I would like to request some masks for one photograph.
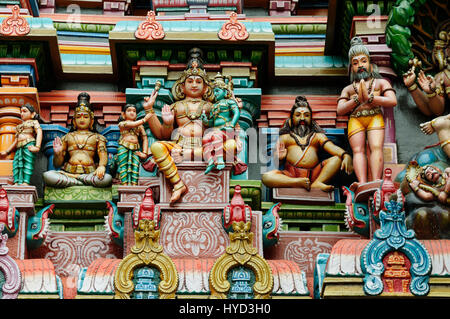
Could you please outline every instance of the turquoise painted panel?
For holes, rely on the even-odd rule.
[[[112,65],[111,56],[109,55],[86,54],[61,54],[61,58],[63,66],[64,65]]]
[[[226,21],[227,20],[217,21],[184,21],[158,21],[162,26],[165,32],[218,32]],[[249,22],[247,21],[243,23],[249,33],[269,33],[273,34],[272,27],[269,22]],[[120,21],[114,26],[113,32],[132,32],[136,31],[141,21]]]
[[[342,68],[347,66],[347,62],[343,58],[339,56],[275,56],[275,67],[278,68],[325,68]]]

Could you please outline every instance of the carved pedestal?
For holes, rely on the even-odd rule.
[[[273,197],[274,201],[279,201],[288,203],[303,204],[310,204],[329,205],[335,203],[334,192],[325,192],[319,189],[314,189],[314,188],[309,191],[305,189],[301,188],[273,188]]]
[[[185,206],[187,205],[197,207],[199,203],[203,204],[227,204],[229,201],[229,197],[230,177],[231,165],[229,164],[221,171],[214,170],[205,176],[204,172],[207,165],[203,162],[187,162],[177,165],[178,173],[188,189],[179,202],[174,205],[177,206]],[[161,203],[169,203],[172,192],[172,185],[161,175]]]
[[[161,231],[160,242],[164,249],[164,253],[173,258],[216,258],[223,254],[229,243],[229,237],[222,225],[222,216],[224,207],[229,204],[229,194],[231,165],[227,165],[222,171],[214,170],[205,176],[206,164],[202,162],[188,162],[177,165],[178,172],[188,189],[188,192],[184,194],[181,200],[173,205],[168,205],[172,191],[172,187],[163,176],[160,176],[160,201],[158,205],[161,209]],[[132,188],[118,187],[120,201],[117,208],[125,213],[124,255],[127,255],[134,242],[131,215],[131,211],[142,199],[143,193],[148,186],[136,186],[134,194],[131,193]],[[251,231],[255,234],[254,245],[258,250],[259,254],[263,254],[261,233],[262,227],[262,212],[253,212]]]
[[[24,259],[27,257],[26,236],[28,217],[35,215],[35,206],[38,196],[37,191],[35,186],[21,186],[7,185],[2,187],[7,191],[9,204],[14,207],[19,211],[20,215],[19,228],[15,236],[9,239],[8,243],[8,247],[10,250],[10,256],[16,259]]]
[[[132,224],[132,210],[136,207],[140,205],[144,196],[145,191],[148,187],[152,187],[155,202],[158,202],[159,194],[159,181],[156,179],[144,186],[126,186],[124,185],[118,186],[117,190],[119,199],[117,206],[119,213],[124,215],[124,240],[123,255],[124,257],[130,253],[130,249],[134,244],[134,232]]]

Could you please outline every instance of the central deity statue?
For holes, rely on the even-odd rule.
[[[203,67],[200,50],[195,48],[189,52],[190,58],[186,69],[172,87],[172,95],[175,100],[174,104],[164,106],[161,111],[162,125],[156,115],[150,117],[147,122],[153,134],[159,141],[153,143],[150,148],[153,158],[161,172],[173,187],[170,203],[174,203],[181,199],[182,195],[187,192],[187,187],[179,176],[176,164],[186,160],[202,160],[202,140],[204,129],[202,118],[203,113],[209,114],[214,97],[211,83]],[[143,105],[145,112],[154,114],[153,106],[159,91],[155,89],[150,97],[146,97]],[[176,123],[177,129],[173,128]]]
[[[61,167],[63,169],[56,171],[54,170],[43,173],[43,178],[46,185],[58,188],[81,185],[88,185],[96,187],[109,187],[112,183],[112,176],[106,173],[106,167],[108,160],[108,155],[106,147],[106,138],[94,130],[94,114],[90,107],[90,95],[84,92],[79,94],[78,98],[78,102],[74,112],[71,131],[61,138],[56,137],[53,142],[54,156],[53,163],[56,168]]]

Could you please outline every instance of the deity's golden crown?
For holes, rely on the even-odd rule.
[[[194,60],[189,68],[184,71],[184,74],[186,78],[192,76],[199,76],[203,78],[203,79],[207,79],[207,74],[205,70],[199,67],[199,63],[198,62]]]
[[[91,108],[90,107],[90,97],[88,93],[84,92],[78,95],[78,100],[77,105],[74,112],[76,113],[80,113],[84,112],[90,114],[91,118],[93,116],[93,112]]]
[[[90,108],[87,104],[83,103],[80,104],[79,103],[75,109],[75,114],[78,113],[89,113],[92,117],[93,113],[92,110]]]

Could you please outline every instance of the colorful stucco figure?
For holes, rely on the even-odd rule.
[[[55,168],[62,167],[62,169],[57,171],[54,170],[43,173],[43,178],[46,185],[58,188],[62,188],[79,185],[89,185],[97,187],[107,187],[111,185],[112,181],[112,176],[106,172],[106,166],[108,162],[108,153],[106,147],[106,138],[100,134],[95,132],[94,125],[94,113],[90,105],[90,95],[84,92],[79,94],[72,122],[72,130],[61,138],[56,137],[53,142],[54,157],[53,161]],[[94,161],[97,156],[98,162]]]
[[[39,152],[41,148],[42,138],[42,130],[40,124],[42,121],[40,117],[35,110],[33,106],[27,103],[21,107],[20,112],[22,123],[16,126],[16,135],[14,141],[7,150],[0,153],[0,156],[5,156],[14,151],[13,171],[14,183],[17,185],[29,185],[34,169],[34,164],[37,152]]]
[[[228,77],[228,83],[224,76],[219,73],[214,77],[213,90],[216,101],[212,107],[208,118],[205,112],[202,115],[202,120],[205,126],[212,128],[206,131],[203,140],[203,149],[204,159],[209,164],[205,170],[205,175],[215,169],[220,170],[224,168],[226,161],[233,162],[234,172],[237,176],[246,170],[246,164],[241,162],[235,155],[242,150],[242,143],[239,137],[239,127],[238,122],[240,115],[240,107],[237,100],[234,98],[233,89],[233,83],[231,77]]]
[[[49,232],[50,228],[50,220],[49,215],[53,214],[53,210],[56,204],[50,204],[38,211],[35,215],[30,217],[27,222],[27,232],[26,236],[27,244],[27,248],[31,250],[39,248],[44,242]]]
[[[378,72],[377,66],[370,61],[370,54],[367,48],[363,43],[361,38],[356,37],[351,40],[351,47],[349,51],[350,75],[350,80],[352,83],[343,89],[338,99],[337,114],[342,115],[350,114],[348,125],[348,135],[349,141],[353,154],[353,165],[357,179],[356,183],[352,185],[352,189],[356,188],[359,184],[368,182],[369,170],[370,170],[372,180],[379,180],[382,176],[384,164],[383,152],[385,123],[383,117],[383,107],[392,107],[396,106],[397,102],[395,91],[387,80],[383,79]],[[370,150],[370,155],[367,157],[366,142]]]
[[[121,116],[118,125],[120,132],[119,144],[117,154],[117,168],[120,181],[122,185],[137,185],[138,183],[140,163],[141,160],[146,160],[148,156],[148,139],[143,124],[149,119],[151,115],[150,113],[146,114],[144,118],[136,121],[137,113],[136,106],[132,104],[125,104],[122,109]]]
[[[279,132],[280,136],[277,145],[277,149],[275,155],[278,160],[284,162],[284,170],[273,170],[262,175],[262,181],[266,186],[271,188],[280,187],[296,187],[308,189],[313,188],[318,188],[325,192],[331,192],[335,186],[327,184],[341,169],[349,175],[353,170],[351,156],[343,149],[335,144],[326,136],[324,131],[312,118],[312,110],[307,100],[304,96],[298,96],[291,110],[289,118]],[[322,161],[319,160],[319,151],[322,150],[332,156]]]
[[[11,238],[14,237],[17,232],[19,228],[20,215],[18,210],[14,206],[10,204],[6,190],[4,188],[0,188],[0,224],[3,224],[4,226],[2,233],[6,233],[10,239]]]
[[[171,105],[165,105],[162,110],[161,115],[163,123],[161,123],[154,112],[153,107],[159,90],[154,90],[151,96],[145,99],[144,110],[151,115],[147,122],[153,134],[159,141],[153,143],[150,148],[154,159],[159,169],[173,187],[170,203],[174,203],[180,200],[182,195],[188,190],[178,173],[176,163],[185,160],[202,160],[202,140],[204,128],[201,117],[204,111],[209,115],[213,99],[212,89],[209,78],[203,66],[199,49],[194,48],[190,52],[191,56],[186,69],[172,87],[172,92],[175,102]],[[175,125],[177,128],[174,134]]]
[[[403,81],[419,110],[424,114],[430,116],[441,116],[445,111],[445,104],[450,96],[450,57],[449,52],[450,48],[449,44],[450,34],[447,30],[441,30],[438,35],[438,39],[435,39],[434,46],[432,52],[432,59],[436,74],[433,76],[425,73],[421,68],[422,64],[417,58],[411,59],[409,63],[411,67],[403,76]]]

